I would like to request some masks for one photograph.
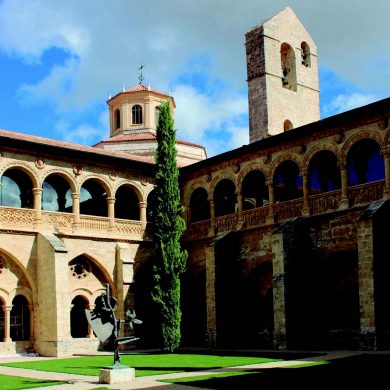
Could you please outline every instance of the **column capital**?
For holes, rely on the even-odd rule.
[[[33,191],[33,195],[40,195],[43,191],[43,189],[41,188],[33,188],[32,191]]]
[[[146,208],[147,206],[147,202],[142,201],[140,202],[139,203],[139,207],[142,208]]]
[[[107,197],[106,199],[108,204],[114,204],[116,199],[115,197]]]
[[[274,181],[272,180],[266,180],[265,183],[266,186],[270,187],[274,185]]]
[[[73,192],[72,195],[72,199],[80,199],[80,193],[78,192]]]

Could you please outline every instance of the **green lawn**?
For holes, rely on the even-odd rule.
[[[19,377],[6,375],[0,375],[0,389],[5,390],[16,390],[33,388],[50,386],[63,384],[66,382],[54,381],[49,381],[41,379],[36,379]]]
[[[122,354],[120,363],[136,368],[136,376],[142,376],[202,370],[261,363],[276,361],[282,359],[256,357],[250,356],[223,356],[199,354]],[[85,357],[66,359],[60,359],[44,361],[9,363],[3,365],[11,367],[15,367],[33,369],[43,371],[59,372],[86,375],[99,375],[99,367],[112,365],[113,356],[89,356]]]

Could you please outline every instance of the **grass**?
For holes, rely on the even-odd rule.
[[[224,356],[200,354],[122,354],[120,363],[136,368],[136,376],[141,376],[156,375],[172,373],[204,370],[251,364],[257,364],[280,360],[282,359],[256,357],[254,356]],[[112,365],[113,356],[89,356],[85,357],[66,359],[59,359],[44,361],[39,361],[11,363],[3,364],[5,366],[32,369],[42,371],[58,372],[85,375],[98,375],[100,367]]]
[[[51,381],[40,379],[36,379],[20,377],[13,376],[7,375],[0,375],[0,389],[5,390],[16,390],[33,388],[50,386],[63,384],[66,382],[55,381]]]

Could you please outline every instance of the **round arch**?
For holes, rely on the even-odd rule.
[[[302,160],[297,156],[292,153],[287,153],[280,156],[274,161],[269,170],[268,173],[267,179],[269,180],[273,180],[276,171],[280,164],[286,161],[291,161],[295,163],[296,163],[299,168],[300,173],[301,172],[303,171],[303,167]]]
[[[208,192],[205,188],[200,186],[200,187],[195,188],[191,195],[188,210],[189,208],[190,214],[190,223],[194,223],[210,219],[211,214],[210,213],[210,208]]]
[[[70,293],[69,298],[69,304],[70,306],[72,301],[75,297],[80,296],[81,296],[89,303],[87,304],[92,305],[94,301],[93,300],[93,292],[86,288],[77,288]]]
[[[236,188],[237,188],[237,179],[235,175],[231,172],[223,172],[215,177],[212,181],[210,185],[210,187],[209,196],[213,196],[216,186],[218,185],[220,181],[227,179],[232,181]]]
[[[343,164],[347,162],[347,156],[349,151],[354,144],[359,141],[363,139],[372,139],[378,143],[381,150],[382,152],[384,143],[384,139],[381,133],[371,130],[367,130],[369,131],[363,131],[355,135],[348,138],[345,142],[342,148],[340,155],[341,163]]]
[[[256,170],[261,172],[264,176],[266,178],[268,177],[268,173],[264,168],[262,165],[257,162],[252,162],[252,163],[245,167],[239,174],[237,182],[237,188],[241,189],[242,187],[242,183],[246,175],[252,171]]]
[[[112,191],[114,197],[116,198],[117,191],[121,188],[125,186],[130,187],[134,192],[137,196],[139,202],[147,201],[146,200],[144,194],[141,190],[134,182],[128,181],[123,181],[119,183],[118,184]]]
[[[78,192],[78,186],[75,180],[74,179],[67,171],[58,169],[54,169],[54,170],[49,171],[41,178],[40,185],[41,189],[43,184],[43,183],[48,177],[52,175],[56,175],[60,176],[66,180],[69,185],[72,192],[72,193],[77,192]]]
[[[341,155],[340,151],[336,144],[330,143],[326,143],[324,144],[316,145],[309,149],[306,153],[304,158],[302,162],[302,169],[303,171],[307,171],[311,160],[315,154],[321,151],[329,151],[333,153],[336,157],[338,161],[340,161]]]
[[[7,171],[11,169],[18,169],[22,171],[26,174],[27,174],[31,181],[32,181],[33,187],[34,188],[40,188],[40,185],[37,172],[29,166],[27,164],[15,163],[11,163],[7,165],[0,171],[0,176],[4,176],[2,175]]]
[[[100,176],[96,175],[89,175],[84,178],[83,179],[79,184],[78,190],[80,190],[83,185],[88,181],[91,180],[95,181],[102,186],[105,191],[107,195],[107,197],[113,197],[113,191],[110,185],[110,183]]]
[[[209,183],[202,179],[203,180],[197,180],[193,182],[188,186],[184,189],[182,203],[186,206],[188,206],[190,202],[191,196],[195,189],[199,187],[203,187],[206,191],[208,195],[208,199],[210,199],[210,194]]]

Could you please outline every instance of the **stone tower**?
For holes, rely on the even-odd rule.
[[[316,45],[292,9],[288,7],[254,28],[246,34],[246,46],[248,89],[249,111],[250,142],[254,142],[267,137],[316,121],[320,119],[317,53]]]

